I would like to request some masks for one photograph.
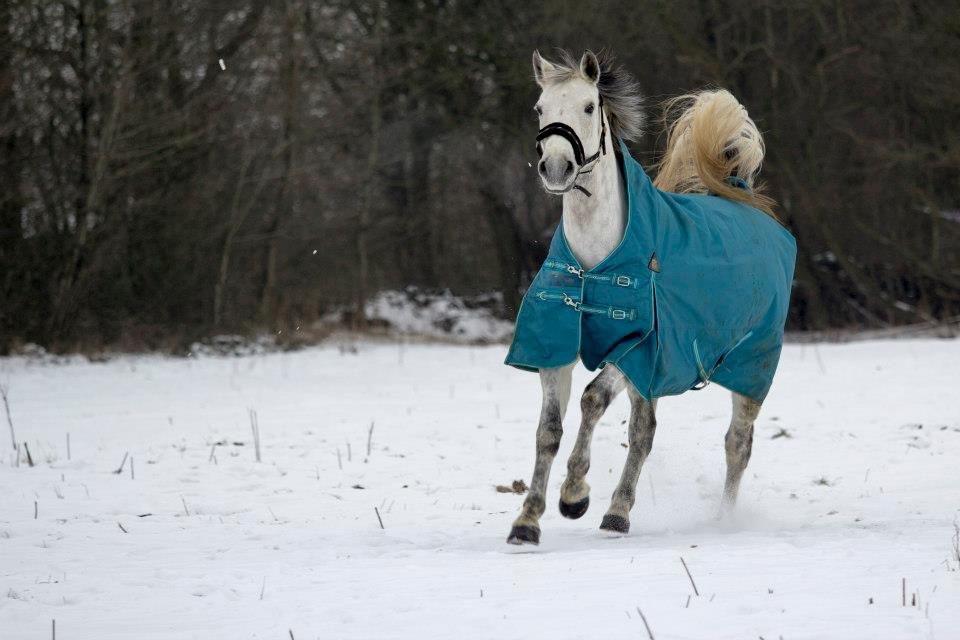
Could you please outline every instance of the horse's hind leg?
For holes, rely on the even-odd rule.
[[[655,411],[656,407],[656,400],[648,401],[635,391],[631,384],[627,387],[632,406],[628,432],[629,448],[626,462],[618,485],[613,494],[611,504],[599,527],[604,530],[625,533],[629,531],[629,512],[634,504],[636,486],[642,466],[651,449],[656,427]]]
[[[562,432],[562,422],[569,399],[573,364],[565,367],[541,370],[540,375],[543,392],[542,408],[536,436],[536,461],[529,489],[520,514],[514,522],[507,540],[510,544],[539,543],[540,533],[539,520],[545,509],[545,494],[550,468],[558,450]]]
[[[754,424],[761,407],[761,403],[733,392],[733,413],[730,426],[725,437],[725,443],[727,470],[722,502],[722,513],[729,512],[735,505],[743,473],[750,459],[754,429]]]
[[[626,380],[622,373],[613,365],[607,365],[586,388],[581,400],[582,419],[575,444],[567,463],[568,474],[561,487],[561,494],[559,508],[562,515],[568,518],[577,519],[585,513],[589,505],[589,492],[590,488],[585,479],[590,466],[590,447],[595,426],[612,401],[626,387]]]

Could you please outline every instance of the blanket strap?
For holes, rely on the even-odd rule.
[[[626,309],[609,306],[605,307],[586,305],[568,295],[564,295],[564,303],[579,312],[600,315],[604,315],[611,319],[620,320],[634,320],[636,317],[636,309]]]
[[[709,373],[705,370],[698,347],[698,343],[695,338],[693,342],[693,350],[699,372],[700,379],[690,390],[700,390],[709,385],[711,376],[727,356],[738,347],[752,335],[753,331],[749,331],[742,337],[728,350],[723,354],[720,357],[711,369]]]
[[[615,286],[630,288],[638,288],[640,284],[640,279],[626,274],[609,273],[603,274],[597,274],[591,273],[577,266],[550,259],[544,262],[543,267],[556,271],[565,272],[574,275],[583,280],[591,280],[595,282],[609,284]]]
[[[710,384],[710,374],[707,373],[703,365],[697,342],[694,338],[693,345],[693,350],[699,372],[700,379],[690,390],[701,390]]]
[[[540,291],[535,294],[538,299],[545,301],[560,301],[569,306],[578,312],[604,316],[614,320],[635,320],[637,316],[637,309],[627,308],[621,308],[610,306],[604,306],[586,305],[576,298],[566,293],[546,291]]]

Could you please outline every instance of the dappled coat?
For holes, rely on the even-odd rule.
[[[548,256],[525,295],[516,321],[516,332],[505,363],[530,371],[572,364],[578,357],[590,371],[609,363],[616,365],[646,399],[678,394],[711,381],[760,402],[770,389],[781,351],[796,255],[796,244],[792,235],[772,217],[744,204],[709,195],[668,193],[658,190],[621,141],[618,158],[627,188],[627,224],[621,244],[595,268],[583,271],[567,244],[561,223],[555,233]]]

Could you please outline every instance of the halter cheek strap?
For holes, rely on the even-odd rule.
[[[584,171],[584,167],[598,160],[601,154],[606,155],[606,124],[603,112],[603,99],[601,94],[598,103],[600,110],[601,129],[600,134],[600,144],[597,152],[589,157],[585,157],[583,145],[577,133],[567,124],[560,122],[549,123],[539,130],[536,140],[537,155],[542,158],[543,152],[541,141],[553,135],[557,135],[567,140],[571,145],[578,168],[572,189],[576,189],[582,192],[588,197],[593,196],[588,190],[576,183],[576,179],[583,173],[589,173],[593,168]]]

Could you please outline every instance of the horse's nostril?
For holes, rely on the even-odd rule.
[[[545,161],[540,161],[538,164],[538,170],[541,175],[545,176],[546,174],[546,165]]]
[[[565,173],[570,174],[573,170],[573,163],[567,160],[566,165]]]

